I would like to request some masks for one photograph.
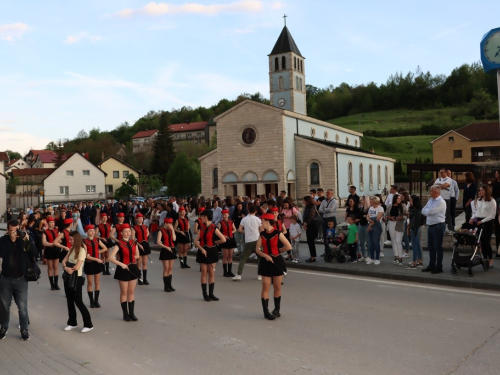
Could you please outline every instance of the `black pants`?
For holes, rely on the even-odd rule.
[[[472,216],[472,209],[470,203],[469,206],[465,206],[465,202],[464,204],[465,219],[465,223],[469,223],[470,220]],[[497,218],[498,220],[498,217]]]
[[[309,225],[307,225],[306,236],[307,242],[309,249],[310,253],[310,257],[314,258],[316,257],[316,253],[315,240],[317,238],[318,234],[318,226],[313,223]]]
[[[480,240],[482,253],[484,257],[488,259],[492,259],[492,254],[491,239],[493,232],[493,221],[490,220],[483,224],[478,228],[478,230],[482,230]]]
[[[457,201],[455,197],[451,197],[450,200],[450,216],[452,228],[455,228],[455,219],[456,205]]]
[[[494,221],[494,229],[496,244],[496,248],[495,252],[497,252],[498,248],[500,245],[500,230],[499,215],[496,215]]]
[[[348,244],[349,254],[352,260],[357,260],[357,243],[352,243],[354,244]]]
[[[69,317],[67,323],[69,325],[73,326],[77,326],[77,315],[75,305],[79,309],[83,319],[84,327],[91,328],[93,327],[90,314],[88,310],[83,302],[82,297],[82,289],[84,281],[84,277],[79,277],[77,286],[76,290],[70,289],[64,283],[64,288],[67,300],[68,313]]]

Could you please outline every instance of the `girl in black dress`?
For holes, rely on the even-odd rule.
[[[284,260],[280,253],[290,250],[292,247],[286,237],[274,227],[275,222],[273,214],[265,214],[261,216],[263,231],[261,233],[256,246],[256,254],[262,257],[258,267],[259,273],[262,277],[262,286],[261,299],[264,315],[266,319],[273,320],[280,316],[281,289],[282,279],[286,268]],[[273,285],[274,297],[274,309],[271,314],[268,309],[269,297],[269,293],[271,281]],[[283,247],[279,248],[280,241]]]
[[[157,244],[161,247],[160,258],[158,258],[162,261],[163,267],[163,271],[164,291],[169,292],[176,291],[172,286],[172,272],[174,263],[177,258],[175,251],[175,243],[176,237],[175,232],[173,228],[173,218],[164,218],[164,226],[158,231],[157,240]]]
[[[139,270],[135,261],[140,257],[135,241],[131,239],[131,229],[129,224],[121,224],[121,230],[120,234],[121,240],[117,240],[116,244],[113,248],[110,255],[110,261],[117,265],[114,278],[119,280],[120,290],[120,301],[123,313],[123,318],[126,322],[131,320],[136,321],[139,319],[134,315],[135,301],[135,289],[139,275]],[[119,259],[114,258],[118,253]]]
[[[54,242],[54,246],[60,248],[59,257],[59,263],[62,263],[62,261],[69,252],[71,244],[70,243],[70,234],[71,228],[73,224],[73,218],[64,219],[64,228],[62,232],[60,232]],[[60,289],[58,285],[58,278],[56,274],[54,277],[54,287],[56,291]]]
[[[96,232],[94,226],[90,224],[85,227],[87,238],[83,240],[83,244],[85,247],[87,252],[83,270],[87,276],[87,291],[90,301],[90,307],[93,308],[95,307],[100,308],[99,300],[100,290],[100,276],[103,271],[103,262],[100,255],[108,251],[106,247],[95,235]],[[95,286],[95,292],[94,290],[93,283]]]
[[[55,225],[55,220],[52,216],[48,216],[46,219],[48,225],[48,229],[43,232],[42,237],[42,244],[44,247],[44,254],[43,256],[47,263],[47,267],[49,282],[50,280],[51,290],[59,290],[58,283],[58,261],[61,249],[55,245],[54,242],[59,235],[58,229]]]
[[[195,243],[198,249],[196,258],[196,262],[200,264],[201,268],[201,284],[204,301],[218,301],[219,299],[213,294],[214,290],[215,274],[215,265],[218,261],[217,245],[227,242],[225,238],[212,222],[213,216],[212,210],[206,210],[201,213],[203,221],[203,225],[197,235]],[[209,291],[207,295],[207,273],[208,275],[209,283],[208,287]]]
[[[97,233],[96,235],[101,242],[105,245],[108,250],[102,254],[102,256],[104,267],[103,275],[112,275],[109,271],[109,251],[114,245],[114,244],[111,238],[112,229],[112,225],[108,221],[108,214],[103,212],[100,216],[100,223],[97,228]]]
[[[179,256],[180,264],[181,268],[191,268],[187,264],[187,254],[189,246],[191,241],[189,236],[190,226],[188,218],[186,216],[186,210],[182,205],[179,209],[179,216],[175,223],[174,227],[175,229],[179,251]]]
[[[149,244],[149,231],[146,225],[143,224],[144,219],[143,214],[139,213],[135,215],[136,224],[132,231],[132,238],[136,240],[139,250],[140,257],[138,261],[139,270],[143,269],[142,270],[142,282],[140,278],[137,283],[140,285],[149,285],[147,277],[148,256],[151,252]]]
[[[237,230],[232,220],[229,219],[229,210],[225,209],[222,210],[222,214],[223,220],[218,224],[218,228],[226,239],[226,242],[220,245],[222,250],[223,258],[223,277],[232,277],[236,276],[232,273],[232,258],[234,251],[236,247],[236,242],[234,236]]]

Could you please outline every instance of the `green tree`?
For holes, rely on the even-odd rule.
[[[137,186],[139,182],[135,176],[136,175],[130,174],[129,174],[125,181],[121,184],[120,188],[116,189],[115,192],[115,199],[118,199],[127,198],[134,195],[137,195],[137,190],[136,186]]]
[[[174,161],[175,157],[174,145],[173,142],[172,135],[169,129],[168,116],[165,112],[161,114],[159,124],[159,130],[153,145],[153,152],[150,169],[152,173],[160,176],[164,179]]]
[[[201,176],[199,166],[196,161],[190,161],[182,151],[176,157],[172,165],[167,174],[167,183],[169,195],[178,196],[189,195],[194,196],[201,192]]]
[[[7,187],[6,190],[8,194],[16,194],[16,186],[19,185],[20,181],[19,178],[12,176],[8,179]]]
[[[21,159],[22,157],[22,155],[18,152],[13,151],[9,150],[4,151],[8,154],[10,160]]]
[[[141,175],[140,179],[139,180],[140,185],[145,185],[145,189],[144,190],[149,197],[155,193],[159,192],[163,185],[160,176],[156,175]]]
[[[478,119],[498,118],[498,102],[491,97],[491,96],[485,89],[481,88],[481,89],[475,91],[472,99],[468,106],[468,114],[473,116]]]

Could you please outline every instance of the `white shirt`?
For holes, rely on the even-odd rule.
[[[460,191],[458,185],[457,181],[452,179],[451,182],[452,180],[451,188],[450,186],[451,197],[456,198],[458,201]]]
[[[254,215],[247,215],[241,220],[240,225],[244,228],[245,232],[245,242],[253,242],[258,240],[260,235],[260,231],[259,228],[261,225],[261,220],[257,217]]]
[[[173,209],[174,209],[177,214],[179,210],[179,208],[178,204],[174,201],[173,203],[172,201]]]
[[[335,198],[333,198],[329,201],[326,199],[323,200],[319,208],[319,213],[322,214],[324,219],[330,218],[335,216],[337,208],[337,202]]]
[[[380,205],[376,208],[375,208],[372,206],[369,207],[368,213],[368,217],[372,219],[373,220],[377,218],[379,212],[380,214],[380,212],[384,213],[384,210],[382,206]]]
[[[452,187],[453,181],[451,178],[447,177],[445,178],[439,178],[435,181],[434,185],[441,185],[446,183],[451,185],[447,188],[441,188],[441,197],[446,200],[449,200],[452,195],[451,194]]]
[[[426,225],[433,225],[441,223],[445,223],[446,219],[446,203],[444,199],[440,196],[436,198],[437,199],[432,198],[427,202],[426,206],[422,209],[422,213],[426,218]]]
[[[497,207],[496,202],[493,198],[489,201],[479,200],[478,198],[477,203],[477,208],[476,206],[477,211],[472,215],[472,219],[477,218],[482,218],[482,223],[493,220],[495,219]]]
[[[300,225],[297,223],[291,223],[290,226],[289,230],[290,238],[295,237],[298,235],[300,237],[292,241],[300,241],[301,229]]]
[[[216,225],[222,220],[222,210],[220,207],[216,207],[218,208],[212,209],[213,213],[213,218],[212,222]]]
[[[392,193],[390,193],[387,197],[384,203],[385,203],[386,206],[391,205],[392,205],[393,201],[394,194]]]

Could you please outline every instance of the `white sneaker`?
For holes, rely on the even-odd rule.
[[[391,241],[387,240],[385,242],[384,240],[384,245],[390,245],[393,243]]]
[[[295,263],[300,263],[300,259],[298,258],[296,258],[295,261]]]
[[[367,265],[372,264],[375,262],[371,259],[369,257],[368,260],[366,262]]]
[[[361,256],[358,260],[358,262],[361,262],[366,260],[366,258],[362,257]]]
[[[375,260],[374,263],[374,265],[380,265],[380,260]]]
[[[65,331],[69,331],[73,329],[77,328],[77,326],[73,326],[69,325],[64,328]]]
[[[403,256],[401,257],[405,258],[409,257],[409,254],[407,253],[403,253]]]
[[[253,253],[248,257],[251,259],[256,259],[257,257],[258,256],[254,253]]]
[[[258,275],[257,280],[261,281],[262,280],[262,276],[260,275]]]
[[[88,327],[84,327],[81,331],[81,333],[86,333],[94,329],[92,328],[94,327],[88,328]]]
[[[234,281],[241,281],[241,275],[236,275],[231,279]]]
[[[383,252],[381,250],[380,255],[380,257],[384,257],[385,256]]]

